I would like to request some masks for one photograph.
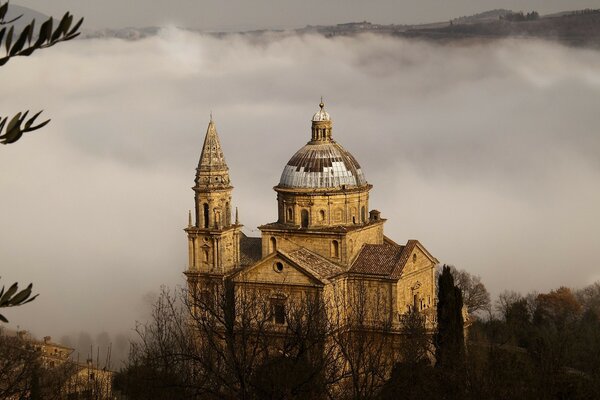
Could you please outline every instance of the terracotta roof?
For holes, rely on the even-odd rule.
[[[281,253],[288,257],[292,261],[303,267],[308,271],[315,274],[317,278],[323,278],[327,279],[344,272],[344,269],[340,266],[313,252],[305,248],[300,248],[289,252]]]
[[[249,237],[242,233],[240,241],[240,262],[241,266],[244,266],[253,264],[262,258],[262,241],[260,237]]]
[[[395,279],[399,279],[401,275],[402,271],[414,249],[419,242],[416,240],[409,240],[401,253],[400,258],[396,266],[390,275],[391,278]]]
[[[391,276],[395,271],[400,262],[404,247],[402,246],[386,243],[382,244],[365,244],[362,248],[359,254],[352,265],[349,272],[351,273],[384,276]]]

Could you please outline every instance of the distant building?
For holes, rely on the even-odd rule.
[[[105,368],[101,368],[89,358],[85,364],[73,362],[70,358],[74,350],[69,347],[52,341],[51,337],[47,336],[40,340],[36,339],[26,331],[22,330],[6,334],[0,331],[3,336],[0,346],[13,349],[9,353],[13,360],[6,365],[13,371],[6,371],[0,378],[0,392],[8,386],[14,386],[14,394],[10,395],[8,399],[28,398],[32,395],[33,387],[37,385],[46,397],[72,399],[91,399],[106,400],[114,398],[112,392],[112,384],[113,372]],[[2,348],[2,353],[6,354],[6,349]]]
[[[271,305],[273,326],[286,324],[285,314],[288,303],[306,293],[320,294],[324,299],[341,299],[344,303],[362,289],[366,290],[367,307],[378,312],[374,318],[390,319],[397,329],[404,314],[413,308],[427,316],[427,326],[431,328],[435,325],[436,293],[435,279],[437,260],[418,240],[408,240],[403,246],[384,235],[385,220],[378,211],[369,208],[369,193],[372,188],[357,160],[332,138],[332,119],[322,104],[312,119],[310,140],[284,166],[280,181],[276,187],[278,215],[277,221],[260,226],[261,237],[249,237],[244,234],[236,212],[232,211],[232,183],[214,121],[209,122],[195,178],[195,212],[190,214],[189,226],[185,230],[188,236],[189,264],[185,273],[190,290],[198,293],[228,282],[235,288],[251,288],[266,293]],[[251,205],[246,205],[245,212],[251,212]]]

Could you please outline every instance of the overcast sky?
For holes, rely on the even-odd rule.
[[[569,10],[600,7],[600,0],[421,0],[417,1],[407,0],[257,0],[179,0],[161,1],[139,0],[15,0],[14,3],[32,8],[50,15],[58,16],[68,10],[77,16],[85,16],[87,28],[117,28],[131,26],[162,26],[166,24],[207,29],[250,29],[266,27],[299,27],[308,24],[333,24],[345,22],[366,20],[376,23],[418,23],[443,21],[492,9],[504,8],[516,11],[536,10],[543,14]]]
[[[1,284],[33,282],[41,297],[31,304],[5,312],[14,327],[28,328],[40,335],[60,336],[66,331],[127,331],[148,313],[148,301],[161,285],[183,285],[188,243],[184,231],[188,210],[193,208],[193,179],[211,109],[235,185],[234,200],[248,234],[259,235],[255,227],[276,219],[276,185],[286,161],[310,138],[310,120],[322,94],[334,121],[334,137],[356,156],[372,185],[371,204],[387,219],[386,234],[399,243],[418,238],[439,260],[480,275],[490,290],[546,291],[564,285],[578,288],[600,279],[600,156],[600,52],[533,40],[508,40],[478,44],[438,46],[421,42],[374,36],[334,38],[267,35],[261,39],[238,36],[215,38],[168,28],[155,37],[137,41],[109,39],[76,40],[11,61],[0,69],[0,109],[5,116],[25,109],[42,110],[53,122],[42,130],[25,136],[20,142],[0,148],[0,242]]]

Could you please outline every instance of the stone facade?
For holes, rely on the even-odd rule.
[[[234,287],[261,291],[277,301],[278,307],[285,307],[286,301],[303,293],[317,293],[329,299],[340,299],[344,302],[360,293],[374,318],[388,318],[397,324],[403,314],[415,307],[426,314],[431,327],[435,322],[436,293],[435,284],[435,268],[438,262],[417,240],[410,240],[404,245],[397,244],[383,234],[385,221],[378,211],[369,209],[369,193],[371,189],[357,160],[333,139],[330,117],[322,104],[313,118],[310,141],[295,154],[284,168],[280,183],[276,186],[278,214],[277,221],[260,226],[261,238],[249,238],[242,233],[237,214],[232,218],[232,186],[214,122],[210,120],[195,179],[195,214],[191,213],[187,227],[189,263],[186,274],[191,291],[205,290],[211,285],[231,282]]]

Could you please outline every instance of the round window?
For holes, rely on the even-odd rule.
[[[274,265],[274,270],[277,272],[282,272],[284,267],[282,263],[280,262],[276,262]]]

